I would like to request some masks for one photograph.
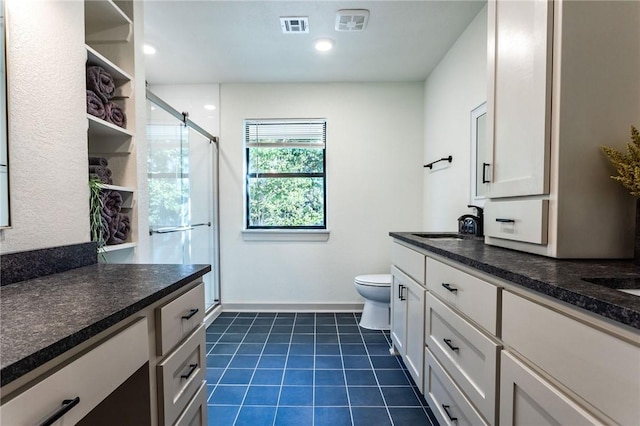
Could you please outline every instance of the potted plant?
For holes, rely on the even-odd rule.
[[[104,247],[106,243],[104,239],[101,215],[103,206],[101,196],[102,182],[96,176],[90,176],[89,180],[90,196],[90,231],[91,241],[95,241],[98,245],[97,250],[104,257],[103,247]]]
[[[637,198],[636,203],[636,212],[634,256],[635,263],[640,264],[640,133],[637,128],[631,125],[631,142],[627,144],[627,152],[623,153],[610,147],[601,147],[617,171],[618,175],[610,177],[620,182],[629,191],[631,195]]]

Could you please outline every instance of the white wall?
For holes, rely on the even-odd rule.
[[[11,212],[12,228],[0,231],[0,253],[20,251],[86,242],[90,240],[89,225],[87,146],[87,127],[84,79],[86,52],[84,45],[84,11],[82,2],[36,1],[7,1],[7,61],[9,111],[9,153]]]
[[[470,199],[470,164],[471,160],[470,135],[470,111],[486,101],[487,83],[486,45],[487,41],[487,10],[486,5],[459,38],[425,82],[424,133],[424,164],[452,154],[453,162],[449,165],[443,162],[433,167],[433,172],[426,168],[423,175],[424,185],[423,209],[424,213],[423,227],[424,231],[448,231],[457,232],[457,218],[464,213],[476,213],[467,207]]]
[[[353,285],[353,277],[366,273],[390,273],[390,231],[419,230],[422,216],[423,83],[386,84],[225,84],[221,86],[221,272],[222,300],[224,304],[258,304],[297,303],[323,305],[357,304],[362,302]],[[327,242],[268,242],[244,241],[241,232],[243,228],[243,120],[249,118],[327,118],[327,224],[331,234]]]

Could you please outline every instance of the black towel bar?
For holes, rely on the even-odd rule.
[[[444,161],[448,161],[450,164],[452,161],[452,157],[450,154],[450,156],[434,161],[423,166],[423,167],[427,168],[432,169],[433,165],[439,162]]]

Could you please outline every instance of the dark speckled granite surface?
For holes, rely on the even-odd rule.
[[[606,278],[610,284],[612,278],[616,278],[626,286],[631,282],[640,282],[640,266],[636,265],[630,260],[559,260],[502,248],[485,245],[482,240],[458,240],[452,239],[442,240],[417,237],[408,232],[391,232],[390,236],[397,239],[505,280],[520,286],[546,295],[636,329],[640,329],[640,297],[618,291],[609,285],[600,285],[583,279]]]
[[[21,376],[166,296],[211,270],[210,265],[155,265],[95,264],[64,272],[8,285],[2,287],[0,300],[1,386],[7,384]]]

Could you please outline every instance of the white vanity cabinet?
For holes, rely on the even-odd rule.
[[[501,376],[501,419],[506,424],[513,422],[524,424],[552,424],[541,420],[547,415],[558,420],[558,424],[583,424],[614,423],[624,425],[638,424],[640,416],[640,339],[637,334],[619,333],[605,323],[592,323],[585,317],[572,316],[570,312],[564,313],[507,291],[503,293],[503,340],[507,351],[503,352]],[[541,410],[548,410],[548,414],[543,414]]]
[[[410,374],[418,387],[422,389],[423,379],[424,333],[425,297],[426,290],[424,286],[425,255],[397,243],[393,243],[392,250],[392,261],[393,265],[391,269],[392,276],[391,325],[391,338],[396,351],[401,355]]]
[[[500,289],[496,286],[455,267],[427,256],[427,285],[426,306],[424,386],[425,396],[435,408],[434,412],[441,424],[452,424],[452,418],[468,419],[461,423],[482,424],[497,424],[497,398],[500,344],[498,337],[499,299]]]
[[[1,406],[0,413],[2,424],[15,426],[40,424],[60,414],[55,425],[69,425],[78,423],[97,406],[112,392],[122,384],[149,360],[147,337],[147,319],[142,317],[116,334],[98,344],[61,369],[36,384]],[[123,348],[128,349],[124,353]]]
[[[485,213],[485,236],[488,244],[559,258],[621,258],[633,256],[633,199],[610,177],[614,172],[600,148],[603,144],[623,150],[630,139],[630,125],[639,126],[640,108],[640,63],[632,52],[640,52],[640,2],[522,0],[488,0],[488,80],[487,123],[490,158],[485,160],[490,166]]]

